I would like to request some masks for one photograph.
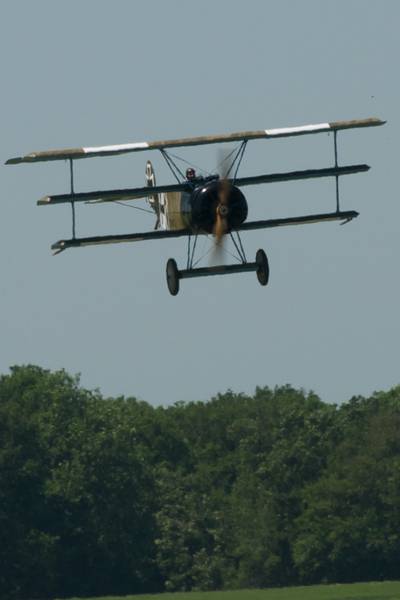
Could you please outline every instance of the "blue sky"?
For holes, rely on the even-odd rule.
[[[0,35],[2,63],[2,132],[0,143],[2,164],[7,158],[36,150],[84,145],[88,146],[277,127],[374,116],[388,120],[385,127],[345,132],[339,135],[339,163],[370,163],[371,172],[341,179],[342,208],[360,211],[360,218],[343,227],[327,224],[247,233],[242,237],[249,257],[261,246],[270,257],[271,277],[267,289],[259,286],[253,274],[183,281],[178,297],[168,295],[164,271],[169,256],[184,264],[186,247],[183,239],[70,250],[53,258],[50,243],[70,235],[69,207],[36,207],[36,200],[46,194],[68,191],[68,168],[64,162],[1,167],[0,268],[0,372],[6,372],[11,364],[31,363],[81,374],[83,386],[100,389],[105,395],[129,394],[156,404],[205,399],[228,388],[251,393],[256,386],[288,384],[315,390],[325,401],[342,402],[352,396],[389,388],[399,382],[399,206],[397,186],[399,124],[398,31],[400,4],[394,1],[260,1],[99,1],[4,1]],[[328,166],[333,164],[333,137],[324,134],[301,138],[253,142],[240,168],[243,175]],[[246,188],[251,219],[296,215],[335,209],[334,181],[322,180]],[[118,157],[89,159],[76,165],[76,190],[142,186],[146,159],[152,158],[159,182],[173,181],[159,154],[142,153]],[[78,235],[152,230],[153,217],[117,206],[78,207]],[[215,146],[175,152],[211,171],[218,159]]]

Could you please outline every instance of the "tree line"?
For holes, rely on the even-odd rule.
[[[79,379],[62,371],[52,372],[36,366],[16,366],[0,378],[0,595],[13,599],[132,594],[165,591],[208,590],[400,578],[400,386],[368,397],[355,397],[340,406],[324,403],[317,395],[290,387],[257,388],[253,396],[228,392],[205,402],[178,403],[168,407],[155,407],[134,398],[109,398],[80,387]]]

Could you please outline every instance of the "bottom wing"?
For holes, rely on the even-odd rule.
[[[68,248],[95,245],[141,241],[180,237],[191,235],[192,231],[188,229],[183,229],[181,230],[159,230],[140,233],[98,236],[79,238],[74,238],[67,240],[61,240],[54,243],[51,247],[55,254],[56,254]]]
[[[114,243],[131,242],[158,239],[174,238],[188,236],[196,233],[189,229],[168,231],[162,230],[140,233],[126,234],[99,236],[61,240],[53,244],[51,248],[57,254],[68,248],[92,245],[98,245]],[[355,211],[341,211],[339,212],[327,213],[285,218],[256,221],[243,223],[238,229],[238,231],[245,231],[283,226],[292,225],[298,225],[328,221],[335,221],[337,220],[347,222],[357,217],[359,213]]]

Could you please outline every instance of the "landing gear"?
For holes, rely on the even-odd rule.
[[[178,294],[181,279],[217,275],[231,274],[243,272],[251,272],[255,271],[259,282],[263,286],[267,285],[269,278],[269,266],[267,257],[263,249],[259,249],[256,254],[255,262],[250,263],[243,261],[239,264],[204,267],[193,268],[193,260],[189,258],[188,264],[186,269],[178,270],[176,261],[170,257],[166,266],[166,275],[169,292],[174,296]]]
[[[255,262],[257,266],[256,272],[258,281],[262,286],[266,286],[268,284],[269,276],[269,265],[268,260],[266,254],[263,249],[259,249],[256,254],[256,260]]]
[[[180,277],[176,262],[172,257],[167,262],[166,269],[166,273],[167,283],[170,294],[174,296],[178,294],[179,290],[179,279]]]

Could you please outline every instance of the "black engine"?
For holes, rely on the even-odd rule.
[[[194,229],[198,229],[213,234],[218,213],[226,220],[227,228],[226,233],[236,228],[246,220],[248,212],[247,202],[241,190],[227,181],[215,179],[211,181],[205,181],[194,189],[191,196],[191,224]]]

